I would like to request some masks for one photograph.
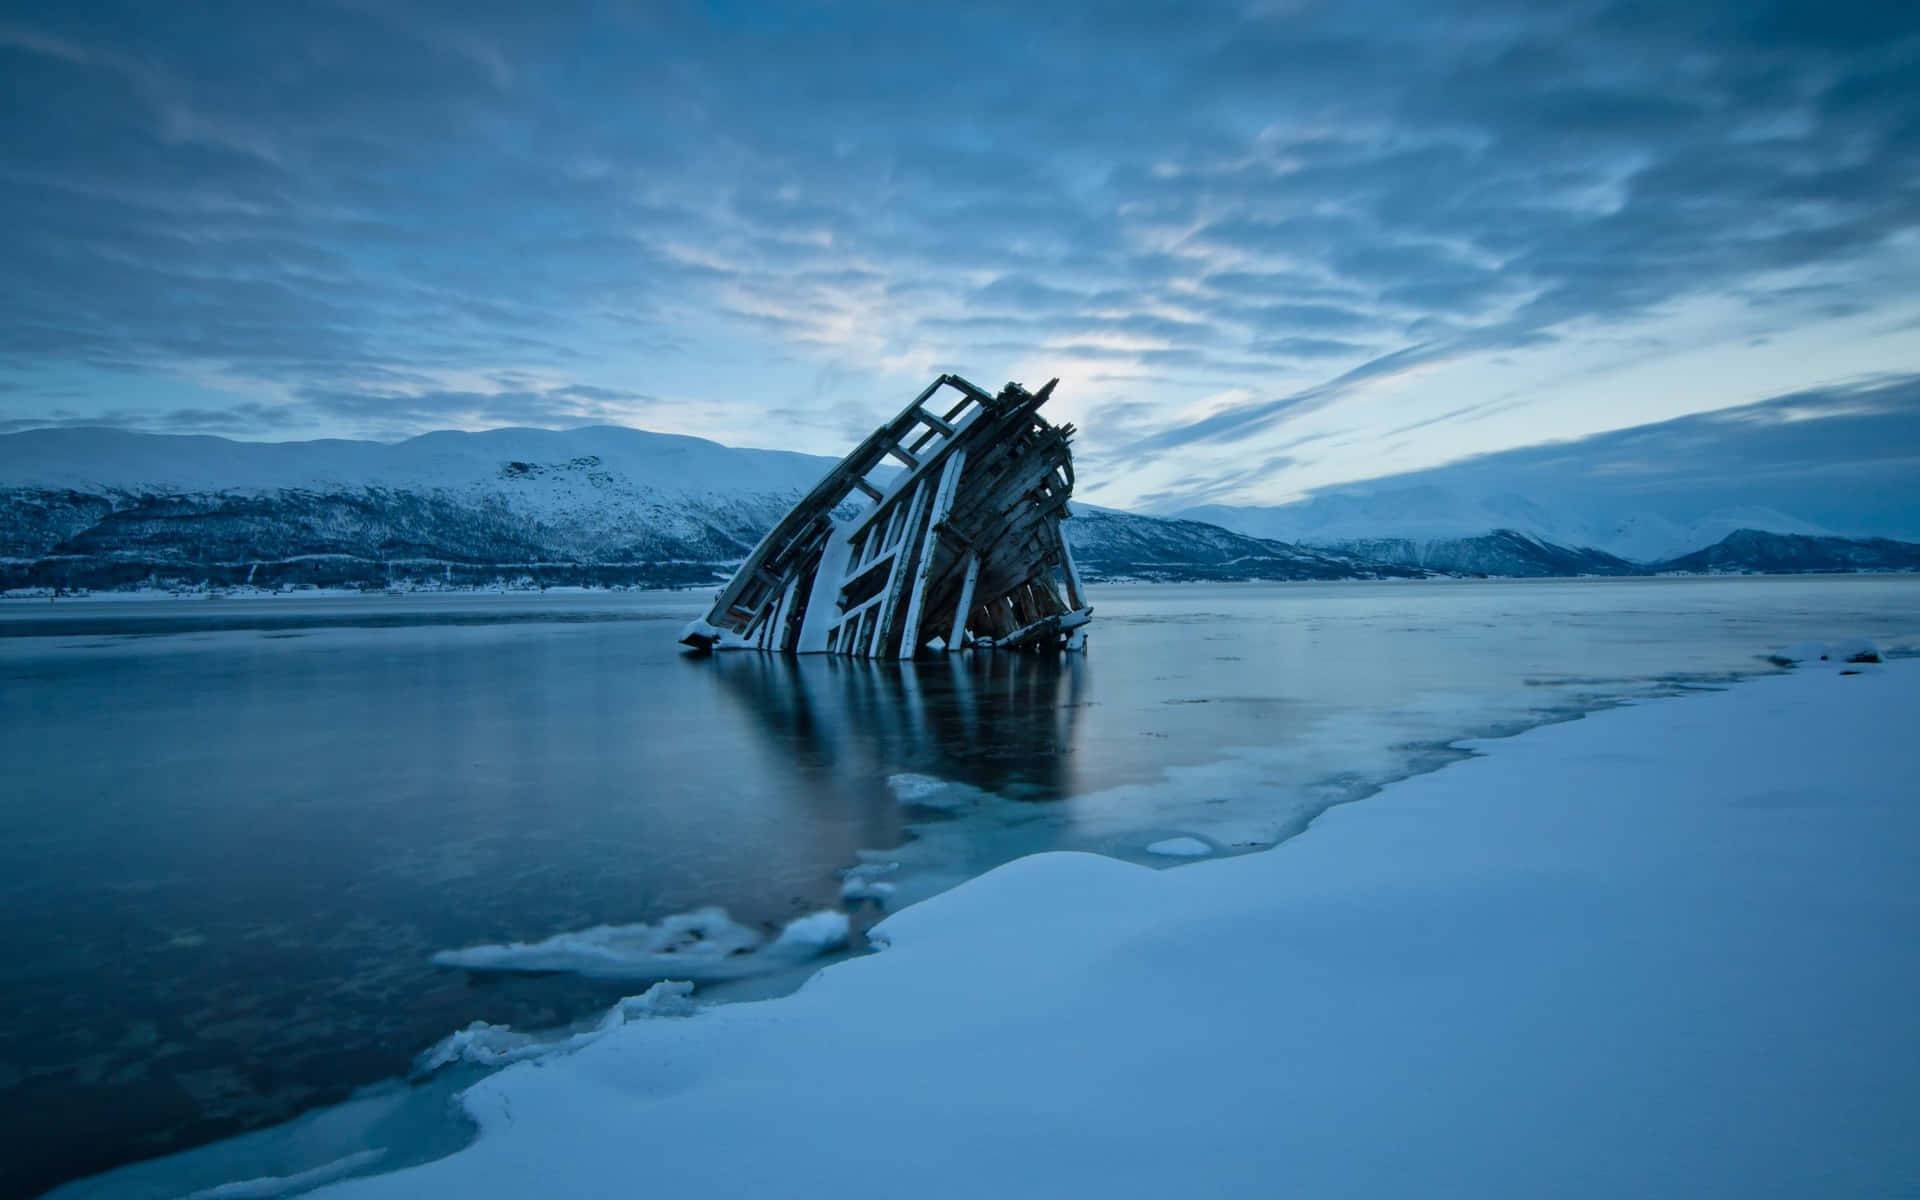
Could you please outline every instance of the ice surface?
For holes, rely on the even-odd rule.
[[[46,1200],[178,1200],[191,1196],[290,1195],[374,1166],[392,1170],[440,1157],[471,1141],[474,1129],[454,1103],[454,1094],[477,1077],[470,1067],[411,1086],[393,1081],[365,1089],[342,1103],[310,1111],[284,1124],[127,1166],[56,1188]]]
[[[845,914],[821,911],[792,921],[771,943],[758,931],[733,920],[723,908],[708,907],[668,917],[657,923],[601,926],[556,935],[537,942],[488,945],[438,952],[431,957],[436,964],[476,971],[527,972],[565,972],[600,979],[706,981],[738,978],[786,968],[845,944],[848,934]]]
[[[1198,838],[1183,836],[1153,842],[1144,848],[1149,854],[1172,857],[1201,857],[1211,855],[1213,851],[1212,847]]]
[[[379,1149],[371,1149],[345,1156],[324,1165],[288,1176],[269,1176],[223,1184],[191,1193],[187,1200],[262,1200],[308,1190],[377,1163],[385,1157],[386,1151]]]
[[[1482,746],[1484,754],[1324,813],[1308,833],[1267,854],[1227,856],[1160,873],[1101,856],[1054,852],[1023,858],[886,919],[875,932],[889,950],[828,968],[787,999],[706,1009],[692,1020],[629,1022],[565,1056],[510,1067],[470,1088],[463,1103],[482,1131],[472,1147],[420,1168],[333,1185],[329,1197],[630,1196],[642,1161],[648,1193],[918,1198],[1167,1195],[1714,1197],[1913,1194],[1920,1167],[1910,1116],[1920,1109],[1920,915],[1911,865],[1920,855],[1920,808],[1910,804],[1903,735],[1920,721],[1920,664],[1896,662],[1868,673],[1798,672],[1595,714]]]

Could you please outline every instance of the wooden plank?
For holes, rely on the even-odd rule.
[[[1063,530],[1059,530],[1056,524],[1056,533],[1061,555],[1061,567],[1067,593],[1067,600],[1070,607],[1076,610],[1087,607],[1081,582],[1071,548]]]
[[[939,549],[938,529],[948,515],[963,472],[966,457],[965,448],[960,448],[948,457],[928,517],[925,530],[920,536],[917,554],[918,561],[905,618],[898,657],[903,660],[914,658],[920,643],[920,622],[925,593]]]
[[[788,617],[801,579],[797,574],[790,577],[773,616],[771,623],[774,632],[769,641],[768,649],[778,652],[786,652],[789,648]]]
[[[799,654],[826,652],[829,648],[829,638],[837,612],[837,598],[852,548],[846,538],[836,528],[830,532],[816,567],[802,628],[794,649]]]
[[[952,630],[947,640],[948,650],[952,652],[963,648],[968,618],[971,612],[974,592],[980,569],[980,560],[977,554],[969,553],[959,599],[954,611]]]
[[[896,555],[889,579],[883,590],[887,601],[880,609],[866,656],[872,658],[885,657],[884,646],[891,633],[897,605],[906,584],[908,561],[906,556]],[[922,516],[927,509],[931,490],[924,482],[915,490],[901,537],[906,539],[915,537]]]

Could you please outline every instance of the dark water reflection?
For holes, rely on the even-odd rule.
[[[1074,750],[1076,725],[1086,702],[1089,674],[1098,667],[1087,659],[1009,655],[905,663],[852,661],[819,657],[795,659],[756,655],[721,655],[712,668],[723,690],[738,703],[741,724],[774,745],[804,786],[833,793],[905,770],[952,780],[1014,798],[1038,801],[1060,800],[1075,792]]]

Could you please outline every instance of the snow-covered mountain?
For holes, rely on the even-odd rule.
[[[1712,573],[1777,573],[1920,570],[1920,544],[1882,538],[1865,539],[1781,534],[1745,528],[1704,549],[1659,564],[1662,571]]]
[[[731,449],[706,440],[596,426],[561,432],[527,429],[434,433],[396,444],[344,441],[251,443],[95,429],[40,430],[0,437],[0,549],[9,582],[111,587],[148,578],[182,581],[349,584],[431,576],[458,583],[528,572],[555,582],[689,582],[712,577],[712,564],[737,559],[830,465],[826,459],[784,452]]]
[[[0,587],[125,587],[142,583],[366,586],[410,581],[464,584],[523,579],[544,583],[695,584],[722,578],[770,526],[834,464],[827,457],[731,448],[700,439],[597,426],[562,432],[527,429],[435,433],[396,444],[344,441],[258,443],[94,429],[45,430],[0,436]],[[1355,578],[1423,573],[1365,563],[1334,553],[1306,551],[1208,526],[1095,509],[1065,526],[1088,578],[1213,579]]]
[[[1180,512],[1181,517],[1213,523],[1249,535],[1370,554],[1454,569],[1474,569],[1467,564],[1484,539],[1499,531],[1539,542],[1561,553],[1596,553],[1630,564],[1658,564],[1698,551],[1744,528],[1815,537],[1835,537],[1843,534],[1776,510],[1758,507],[1727,508],[1683,519],[1652,511],[1543,503],[1531,497],[1500,493],[1477,495],[1430,485],[1325,494],[1291,505],[1272,507],[1211,505]]]
[[[40,430],[0,436],[0,588],[105,588],[155,584],[380,586],[405,582],[690,585],[723,579],[770,526],[834,464],[825,457],[728,447],[700,439],[609,426],[559,432],[529,429],[434,433],[396,444],[344,441],[257,443],[98,429]],[[1171,519],[1079,505],[1064,529],[1087,578],[1171,580],[1336,579],[1453,574],[1544,576],[1630,574],[1649,570],[1756,571],[1912,568],[1920,563],[1920,545],[1841,538],[1778,513],[1745,509],[1683,524],[1644,514],[1572,517],[1515,495],[1468,500],[1434,487],[1340,496],[1277,509],[1205,508]]]
[[[1417,577],[1431,573],[1416,566],[1381,562],[1337,551],[1312,549],[1269,539],[1252,537],[1203,522],[1150,517],[1076,503],[1073,518],[1061,526],[1081,572],[1090,579],[1185,580],[1283,580]]]

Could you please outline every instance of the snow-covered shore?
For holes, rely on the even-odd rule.
[[[1816,663],[1716,694],[1643,703],[1489,744],[1489,753],[1335,810],[1277,851],[1156,871],[1100,857],[1057,853],[1022,859],[885,921],[886,951],[827,969],[791,998],[633,1021],[576,1052],[521,1064],[484,1079],[465,1098],[482,1131],[470,1148],[419,1168],[335,1184],[327,1196],[830,1196],[1495,1195],[1848,1196],[1920,1194],[1920,1002],[1920,822],[1910,732],[1920,726],[1920,662],[1855,668]]]

